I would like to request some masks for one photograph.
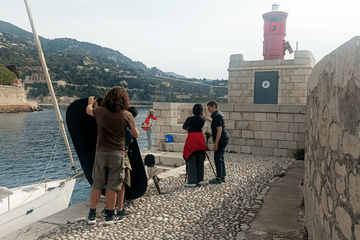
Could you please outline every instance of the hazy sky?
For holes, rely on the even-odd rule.
[[[271,5],[276,3],[280,5],[279,10],[288,13],[286,38],[295,50],[297,40],[299,50],[310,50],[317,61],[353,37],[360,34],[359,15],[360,1],[350,0],[335,1],[299,0],[188,0],[47,0],[28,0],[30,5],[38,34],[43,37],[52,39],[66,37],[96,44],[119,51],[134,61],[140,61],[148,67],[156,67],[165,72],[173,72],[189,77],[215,79],[228,79],[228,67],[230,55],[240,53],[244,55],[244,60],[262,60],[263,23],[262,14],[271,11]],[[31,29],[23,0],[0,0],[1,4],[0,13],[0,20],[8,22],[28,31]],[[292,59],[293,55],[286,54],[285,59]]]

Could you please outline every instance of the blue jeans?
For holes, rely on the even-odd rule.
[[[225,149],[229,142],[229,138],[228,138],[224,140],[220,140],[218,144],[218,150],[214,152],[214,158],[216,170],[216,177],[219,178],[224,178],[226,175],[226,171],[224,157]]]

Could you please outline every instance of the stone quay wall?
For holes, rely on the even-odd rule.
[[[255,73],[257,72],[270,71],[278,71],[279,75],[278,84],[278,104],[301,105],[306,105],[307,90],[307,82],[310,75],[311,71],[315,64],[315,60],[311,52],[303,50],[294,52],[294,59],[290,60],[270,60],[248,61],[244,61],[242,54],[231,55],[228,71],[229,72],[228,103],[239,103],[250,104],[254,103],[254,95]]]
[[[26,92],[23,86],[21,87],[16,86],[12,86],[0,85],[0,112],[5,112],[30,111],[37,110],[38,108],[37,103],[33,101],[28,101],[26,98]]]
[[[249,153],[261,155],[273,156],[294,157],[293,152],[299,149],[303,149],[305,144],[305,106],[301,105],[238,104],[219,104],[218,108],[224,115],[228,132],[230,136],[230,141],[226,150],[241,153]],[[154,103],[153,107],[156,112],[157,119],[154,126],[155,140],[155,146],[161,146],[165,139],[165,135],[169,134],[174,135],[176,142],[169,144],[165,144],[164,150],[182,152],[188,131],[183,130],[182,126],[188,116],[192,116],[193,103]],[[203,130],[204,135],[207,132],[211,133],[210,124],[207,120]],[[206,104],[203,104],[206,116],[211,116],[207,109]],[[213,146],[212,139],[210,137],[208,146],[211,150]]]
[[[351,240],[360,239],[360,128],[359,124],[360,116],[360,35],[353,38],[322,59],[314,68],[308,80],[308,104],[306,122],[306,136],[305,174],[304,183],[305,223],[307,227],[309,240],[325,239],[330,240]]]

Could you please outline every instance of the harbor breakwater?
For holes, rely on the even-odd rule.
[[[35,101],[27,100],[26,96],[26,92],[23,86],[23,85],[18,86],[14,86],[0,85],[0,113],[7,112],[5,113],[14,112],[28,112],[37,111],[41,110],[41,109]]]

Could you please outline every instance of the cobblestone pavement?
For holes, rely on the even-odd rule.
[[[86,216],[80,221],[60,226],[48,234],[39,238],[43,240],[58,240],[67,239],[71,240],[94,239],[147,239],[156,240],[179,239],[193,239],[220,240],[224,239],[245,240],[245,234],[256,214],[262,205],[263,199],[273,183],[283,175],[285,170],[293,163],[294,159],[287,158],[267,157],[242,154],[225,153],[227,175],[225,183],[212,185],[207,182],[215,176],[209,164],[205,164],[205,173],[204,180],[199,187],[193,188],[184,187],[185,175],[178,178],[170,178],[160,181],[160,187],[164,194],[159,195],[153,183],[149,181],[149,186],[147,191],[141,198],[124,202],[125,209],[134,213],[126,218],[123,222],[108,226],[104,225],[104,217],[98,208],[98,214],[97,225],[89,226],[86,221]],[[212,166],[215,166],[211,155]]]

